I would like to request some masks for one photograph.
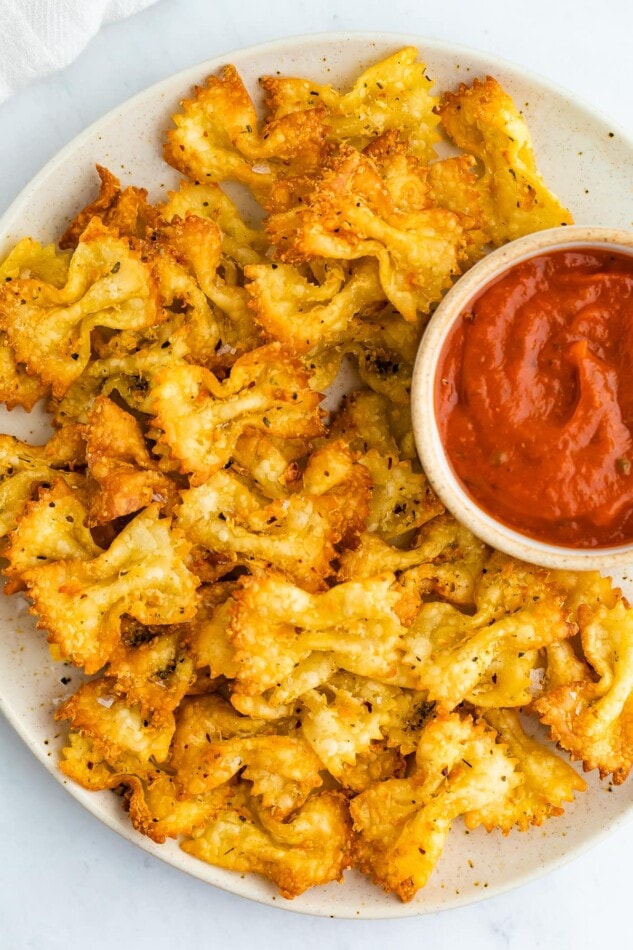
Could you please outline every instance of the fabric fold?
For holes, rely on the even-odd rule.
[[[128,17],[152,5],[157,0],[54,0],[3,0],[0,4],[0,102],[4,101],[20,88],[32,81],[62,69],[76,59],[103,25]]]

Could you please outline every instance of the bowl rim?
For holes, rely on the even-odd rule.
[[[622,545],[596,548],[572,548],[538,540],[510,527],[484,510],[462,486],[451,465],[441,439],[435,411],[435,381],[439,356],[447,338],[467,306],[477,294],[508,270],[520,263],[544,253],[580,247],[607,247],[633,257],[633,231],[622,229],[589,225],[569,225],[538,231],[515,240],[492,251],[460,277],[438,305],[425,330],[417,354],[412,375],[411,396],[412,425],[417,451],[427,478],[438,496],[450,512],[481,540],[507,554],[538,566],[568,570],[609,570],[632,563],[633,541]]]

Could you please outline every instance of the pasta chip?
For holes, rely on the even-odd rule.
[[[493,661],[507,645],[517,654],[544,647],[554,641],[563,639],[573,634],[574,629],[560,605],[553,597],[551,601],[543,600],[491,622],[485,613],[469,616],[450,604],[428,603],[423,605],[407,637],[407,651],[403,665],[412,671],[411,679],[402,684],[428,691],[429,698],[448,710],[453,709],[475,689]]]
[[[309,455],[311,445],[309,441],[304,439],[289,439],[277,438],[255,431],[243,433],[236,442],[233,453],[233,465],[236,471],[247,476],[252,481],[267,499],[287,498],[288,492],[301,476],[300,460]]]
[[[488,831],[498,827],[507,835],[515,824],[523,831],[531,825],[541,825],[546,818],[563,814],[563,803],[573,801],[574,793],[586,790],[586,784],[571,766],[544,745],[527,736],[523,730],[518,712],[508,709],[488,710],[484,715],[486,722],[495,729],[511,755],[517,761],[516,772],[522,779],[502,801],[492,801],[482,808],[468,814],[465,824],[472,829],[483,823]]]
[[[397,613],[402,594],[395,589],[393,575],[380,575],[370,580],[341,584],[321,594],[310,594],[273,575],[262,578],[242,578],[242,589],[233,594],[235,602],[228,632],[235,651],[236,671],[233,700],[237,694],[257,695],[283,683],[314,652],[329,652],[335,665],[352,672],[382,680],[395,676],[404,629]]]
[[[61,560],[29,569],[23,575],[40,627],[48,631],[49,642],[57,644],[63,654],[90,674],[99,670],[110,657],[119,642],[122,614],[128,613],[144,624],[167,624],[185,621],[195,614],[197,580],[187,569],[185,562],[189,546],[177,531],[170,530],[168,522],[158,519],[158,505],[151,505],[126,526],[107,551],[88,561]]]
[[[351,273],[346,282],[343,269],[339,266],[328,269],[323,284],[312,283],[294,267],[287,264],[260,264],[247,267],[245,273],[249,281],[247,288],[258,321],[270,336],[283,341],[293,353],[305,353],[318,346],[336,344],[343,338],[349,325],[362,310],[384,300],[384,295],[374,262],[361,262]]]
[[[89,529],[84,524],[87,514],[86,507],[79,493],[71,489],[63,479],[57,479],[51,489],[41,491],[38,500],[28,503],[9,539],[9,544],[3,554],[10,564],[4,571],[10,580],[10,587],[5,589],[8,594],[22,587],[21,578],[25,571],[43,564],[60,560],[89,560],[103,553],[93,539]]]
[[[307,388],[307,376],[298,363],[285,355],[278,344],[270,344],[241,357],[233,367],[230,377],[221,384],[210,371],[197,367],[175,366],[161,371],[152,392],[152,402],[155,415],[154,423],[162,432],[160,439],[181,463],[182,470],[191,473],[191,485],[199,485],[229,461],[238,438],[248,429],[255,429],[281,437],[317,437],[322,431],[319,409],[320,396]]]
[[[83,433],[81,429],[71,426],[56,434],[45,445],[33,446],[12,436],[0,434],[0,540],[16,528],[19,519],[38,485],[50,487],[56,478],[61,477],[72,485],[78,488],[83,484],[82,476],[72,471],[76,464],[81,464],[84,459]]]
[[[194,677],[194,659],[189,648],[190,634],[186,624],[160,627],[144,627],[130,620],[122,624],[122,639],[110,656],[106,674],[113,679],[113,691],[116,696],[123,696],[130,705],[138,705],[143,716],[155,724],[166,720],[179,705],[188,691]]]
[[[484,171],[478,185],[486,231],[493,243],[497,245],[540,229],[574,223],[571,214],[547,188],[538,171],[528,128],[509,96],[491,76],[484,81],[476,79],[470,87],[461,84],[457,93],[446,93],[437,110],[444,128],[453,142],[483,163]]]
[[[157,210],[147,203],[147,189],[130,186],[121,191],[119,180],[107,169],[97,164],[96,168],[100,181],[100,188],[98,197],[81,210],[71,222],[60,239],[59,244],[62,249],[76,248],[80,241],[83,233],[93,218],[98,218],[106,228],[114,230],[122,237],[135,238],[145,238],[150,230],[158,224],[159,216]]]
[[[98,489],[91,500],[87,524],[92,525],[103,524],[125,515],[131,514],[155,502],[166,504],[174,499],[176,493],[172,482],[158,471],[157,463],[151,459],[138,423],[131,415],[120,408],[109,398],[102,396],[97,398],[89,415],[86,430],[86,461],[91,478],[97,483]]]
[[[113,682],[105,677],[83,684],[76,693],[61,706],[54,717],[59,721],[69,720],[72,728],[90,741],[94,750],[110,765],[124,772],[132,764],[139,769],[149,771],[153,768],[152,762],[164,762],[167,758],[175,726],[173,716],[158,724],[149,723],[143,716],[139,708],[114,697]]]
[[[381,284],[386,297],[407,321],[416,322],[418,311],[427,315],[432,304],[437,302],[459,272],[467,241],[466,233],[458,215],[448,210],[426,206],[414,211],[400,209],[372,157],[344,146],[328,166],[312,192],[296,207],[271,215],[266,223],[267,231],[281,261],[292,263],[318,258],[352,260],[369,256],[377,259]]]
[[[354,846],[355,857],[361,868],[387,891],[393,891],[404,901],[411,900],[419,888],[426,884],[441,854],[452,823],[460,815],[469,815],[510,792],[521,781],[515,771],[515,764],[504,745],[497,743],[497,735],[482,722],[474,723],[471,717],[453,714],[433,718],[424,729],[416,752],[414,773],[408,778],[387,780],[376,784],[352,800],[350,810],[358,836]]]
[[[309,110],[282,117],[266,124],[260,132],[256,110],[241,79],[233,66],[226,66],[220,77],[210,76],[205,86],[194,89],[194,98],[182,103],[183,111],[173,117],[176,128],[167,133],[164,156],[169,163],[193,180],[216,183],[229,179],[249,185],[256,197],[265,197],[276,176],[316,168],[325,153],[325,129],[322,110]]]
[[[325,579],[333,573],[332,562],[337,553],[335,545],[341,542],[353,543],[368,511],[369,481],[361,467],[355,466],[351,455],[342,445],[327,445],[311,457],[303,477],[303,488],[283,499],[270,502],[263,499],[230,470],[217,472],[202,485],[183,492],[183,502],[178,515],[178,523],[190,539],[217,555],[225,555],[233,561],[261,570],[271,566],[285,574],[307,590],[313,591],[325,588]]]
[[[362,459],[362,463],[369,471],[373,485],[370,515],[367,524],[368,530],[386,541],[391,541],[424,524],[443,512],[444,508],[421,471],[414,471],[410,462],[382,456],[375,450],[370,450]]]
[[[60,397],[81,374],[90,359],[90,332],[94,327],[133,328],[151,325],[161,319],[156,306],[154,285],[149,267],[143,263],[138,252],[132,250],[126,242],[113,235],[97,219],[93,219],[84,232],[70,262],[67,283],[61,289],[34,278],[17,279],[0,285],[0,325],[13,349],[17,362],[25,365],[28,373],[36,375],[46,384],[51,384],[54,396]]]
[[[223,811],[190,840],[182,844],[183,850],[209,863],[242,872],[249,871],[264,874],[276,883],[284,897],[294,898],[310,887],[341,879],[344,870],[349,866],[351,830],[344,797],[338,792],[325,791],[313,796],[293,815],[284,821],[277,820],[263,811],[250,797],[244,785],[240,783],[232,792]]]
[[[204,795],[181,797],[172,777],[164,772],[156,770],[141,778],[137,776],[121,776],[128,789],[127,795],[130,820],[136,829],[158,843],[163,843],[167,837],[176,838],[194,833],[217,815],[225,805],[226,793],[224,789],[218,789]]]
[[[427,161],[434,157],[434,145],[439,139],[436,127],[439,122],[434,110],[438,100],[430,94],[431,81],[427,75],[424,63],[416,62],[418,51],[413,47],[405,47],[389,57],[373,65],[358,77],[349,92],[342,94],[329,85],[325,86],[302,79],[271,76],[264,77],[261,82],[266,94],[266,104],[272,118],[277,119],[300,110],[324,106],[327,110],[326,121],[333,139],[362,148],[376,137],[391,129],[397,130],[406,137],[414,154]]]
[[[602,778],[612,772],[614,784],[622,784],[633,766],[633,701],[631,695],[633,684],[633,612],[620,599],[614,607],[601,606],[590,612],[587,622],[583,622],[583,612],[579,612],[583,655],[590,664],[583,679],[570,682],[546,692],[534,702],[534,707],[542,722],[550,727],[552,737],[575,758],[582,760],[586,770],[598,769]]]
[[[43,246],[30,238],[25,238],[18,242],[0,265],[0,285],[21,279],[35,278],[45,281],[60,289],[66,282],[70,255],[58,253],[54,245]],[[0,399],[10,410],[20,405],[28,411],[48,392],[49,387],[36,376],[29,375],[24,365],[19,363],[5,333],[0,332]]]
[[[251,782],[251,792],[276,819],[284,819],[305,801],[311,791],[323,784],[319,772],[323,764],[302,738],[276,735],[259,735],[248,737],[236,737],[219,740],[209,740],[196,759],[196,774],[184,785],[188,792],[205,792],[221,786],[240,773],[242,781]],[[181,781],[181,769],[176,774]],[[172,758],[172,765],[179,761]]]
[[[178,191],[169,193],[168,200],[160,209],[162,215],[168,222],[176,218],[185,219],[191,214],[212,220],[220,229],[222,253],[242,266],[260,263],[263,259],[268,246],[268,241],[264,231],[252,228],[241,217],[236,206],[217,184],[210,183],[206,184],[184,180],[180,184]]]
[[[405,730],[416,706],[420,701],[419,695],[347,673],[338,672],[319,688],[304,692],[299,699],[303,710],[300,715],[302,732],[331,775],[344,785],[359,778],[349,767],[355,767],[359,756],[369,760],[377,755],[377,745],[385,740],[385,746],[389,745],[393,733],[397,733],[397,745],[403,756],[416,750],[405,738]],[[392,760],[392,766],[397,769],[401,763]]]

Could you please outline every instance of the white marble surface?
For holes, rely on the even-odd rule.
[[[389,943],[405,948],[421,945],[438,950],[464,940],[470,950],[587,947],[621,941],[629,927],[629,855],[633,847],[633,824],[569,866],[515,892],[457,911],[398,922],[336,921],[305,917],[256,905],[213,889],[170,868],[117,837],[86,812],[38,764],[7,724],[0,718],[0,947],[4,950],[54,950],[86,946],[94,950],[109,947],[161,950],[182,945],[219,948],[306,948],[381,948]],[[478,4],[455,0],[432,4],[393,0],[380,4],[366,0],[313,0],[312,4],[276,0],[164,0],[132,20],[105,28],[76,63],[51,79],[25,89],[0,108],[0,213],[49,157],[91,121],[152,82],[203,59],[280,36],[329,30],[405,31],[469,45],[500,55],[559,82],[633,132],[633,71],[629,42],[633,31],[633,5],[627,0],[607,0],[600,5],[576,0],[481,0]]]

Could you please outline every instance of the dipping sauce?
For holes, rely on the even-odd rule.
[[[464,489],[489,514],[522,533],[542,541],[581,549],[619,545],[633,540],[633,256],[602,248],[582,248],[545,253],[513,266],[478,295],[456,323],[441,352],[435,383],[435,409],[441,438],[449,460]]]

